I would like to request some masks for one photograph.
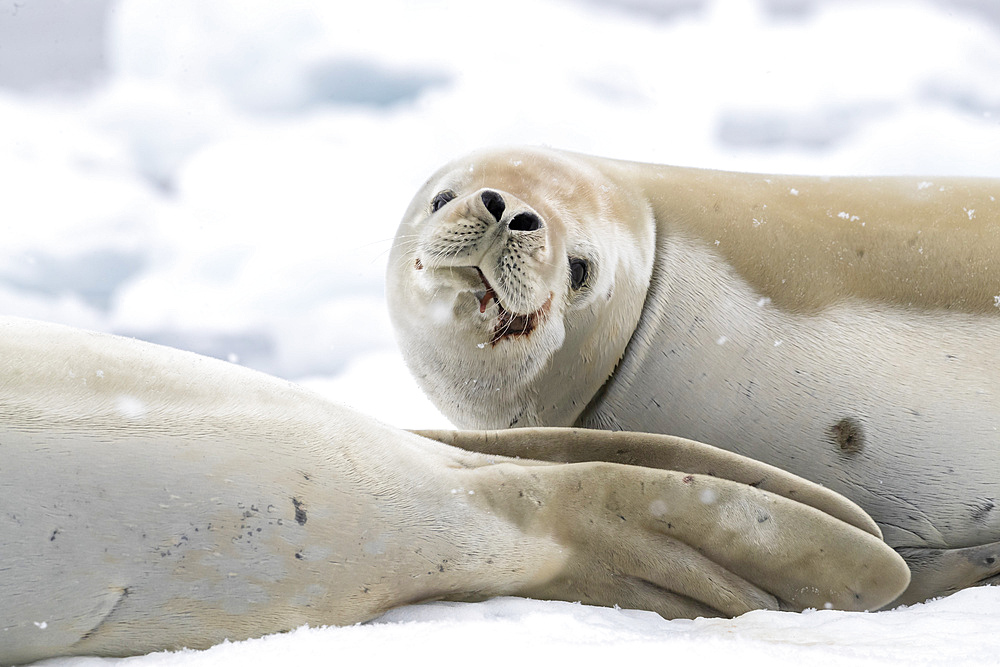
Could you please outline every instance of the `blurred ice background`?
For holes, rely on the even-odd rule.
[[[1000,3],[995,0],[626,0],[366,0],[362,2],[208,0],[0,0],[0,312],[130,335],[208,354],[293,379],[401,427],[448,426],[409,379],[394,344],[382,295],[385,264],[394,230],[413,192],[443,161],[488,144],[540,144],[628,159],[734,170],[826,174],[1000,175]],[[741,654],[772,656],[771,644],[833,646],[868,632],[873,643],[904,617],[892,612],[864,617],[868,624],[840,635],[810,634],[807,615],[765,615],[769,636],[790,632],[792,640],[760,639],[745,616],[711,635],[715,646],[738,636]],[[864,665],[901,655],[912,665],[945,647],[896,634],[891,652],[850,654]],[[508,620],[548,613],[570,625],[583,617],[614,625],[618,618],[549,605],[493,614]],[[963,635],[961,622],[941,636],[960,635],[973,656],[995,656],[1000,643],[994,630]],[[1000,596],[977,590],[962,613],[1000,612]],[[820,659],[828,653],[795,649],[789,659]],[[663,630],[681,634],[690,626],[658,622]],[[579,634],[588,637],[596,627],[587,620]]]

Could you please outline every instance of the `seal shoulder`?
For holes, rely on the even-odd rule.
[[[660,239],[682,234],[720,255],[760,296],[791,312],[814,312],[852,299],[915,309],[928,309],[1000,315],[1000,180],[981,178],[853,177],[816,177],[738,173],[600,160],[606,171],[640,188],[653,206]]]

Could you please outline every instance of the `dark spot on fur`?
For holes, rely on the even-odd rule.
[[[304,558],[301,552],[296,552],[295,554],[295,558],[301,560]]]
[[[986,521],[990,513],[996,506],[992,499],[988,498],[983,500],[972,508],[971,517],[974,521],[981,523]]]
[[[56,529],[51,533],[50,540],[50,541],[54,541],[56,539],[56,535],[60,532],[58,531],[60,530]]]
[[[307,518],[306,511],[304,508],[303,503],[296,498],[291,498],[295,509],[295,518],[296,522],[300,525],[305,525]]]
[[[420,259],[416,257],[415,262],[415,269],[417,270],[421,270],[424,268],[422,263]]]
[[[864,436],[861,424],[855,419],[851,417],[845,417],[839,421],[830,428],[830,434],[834,442],[839,448],[843,452],[847,454],[855,454],[861,451],[864,445]]]
[[[985,563],[988,565],[992,565],[996,562],[996,558],[991,556],[985,559]]]
[[[694,479],[695,478],[691,475],[687,475],[682,479],[683,483],[688,484],[689,484],[693,483]]]

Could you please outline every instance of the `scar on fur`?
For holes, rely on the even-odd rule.
[[[864,433],[861,425],[856,419],[849,417],[845,417],[832,426],[830,430],[831,436],[842,452],[849,454],[854,454],[861,451],[864,445]]]

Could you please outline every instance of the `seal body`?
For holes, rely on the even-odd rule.
[[[860,509],[825,489],[738,457],[724,460],[704,445],[684,446],[675,462],[690,472],[600,462],[563,465],[478,454],[386,426],[283,381],[227,363],[133,340],[22,320],[2,319],[0,334],[0,665],[63,655],[129,655],[163,649],[194,648],[312,625],[359,623],[395,606],[432,599],[477,600],[496,595],[518,595],[651,609],[666,616],[731,615],[758,608],[878,608],[898,593],[909,579],[905,567]],[[532,451],[529,442],[509,446],[512,455]]]
[[[475,481],[462,472],[483,462],[328,403],[285,382],[218,361],[135,341],[12,319],[0,323],[0,571],[0,663],[7,664],[66,654],[126,655],[167,648],[203,648],[218,642],[311,625],[355,623],[405,602],[447,596],[458,591],[487,596],[514,570],[539,573],[552,553],[506,521],[476,506]],[[463,524],[471,530],[448,532],[449,527]]]
[[[416,197],[400,228],[389,273],[389,304],[409,366],[441,411],[466,428],[554,425],[667,433],[702,441],[775,465],[843,493],[868,511],[913,569],[913,583],[901,601],[914,601],[986,580],[1000,572],[1000,181],[986,179],[826,178],[740,174],[631,163],[540,149],[511,149],[475,154],[444,167]],[[529,335],[493,342],[483,335],[492,313],[475,307],[476,296],[436,277],[443,269],[458,274],[469,256],[485,257],[487,279],[497,245],[506,254],[517,229],[463,237],[444,261],[429,252],[461,220],[490,218],[459,208],[485,191],[540,212],[545,247],[560,255],[555,279],[518,262],[535,303],[546,294],[555,294],[546,319]],[[458,206],[430,213],[427,202],[442,189],[453,193]],[[572,269],[576,257],[586,261],[587,276],[577,284]],[[431,318],[433,304],[450,299],[451,311]],[[453,335],[435,335],[438,325],[452,327]],[[566,332],[560,341],[546,326]]]

